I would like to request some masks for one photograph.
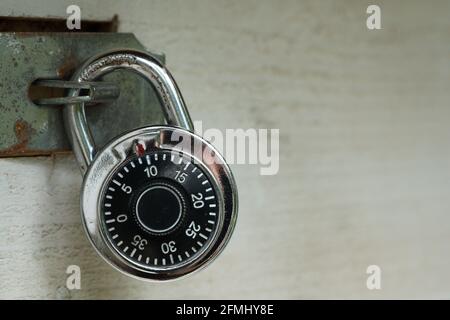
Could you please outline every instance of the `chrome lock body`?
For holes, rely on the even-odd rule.
[[[96,147],[88,126],[82,102],[65,105],[64,120],[67,134],[84,177],[81,192],[81,207],[82,219],[87,235],[97,251],[106,261],[119,270],[136,278],[150,280],[170,280],[184,276],[202,268],[215,259],[227,244],[236,223],[238,202],[236,185],[232,174],[224,159],[210,143],[194,133],[193,125],[177,85],[168,70],[156,59],[147,53],[129,50],[118,50],[105,53],[91,59],[78,69],[71,80],[79,82],[93,81],[117,69],[125,69],[136,73],[149,81],[159,97],[167,124],[142,127],[117,136],[100,149]],[[74,89],[69,92],[69,97],[79,96],[79,90]]]

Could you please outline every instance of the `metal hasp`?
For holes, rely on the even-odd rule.
[[[101,81],[95,82],[80,82],[61,80],[38,80],[32,84],[37,87],[48,88],[73,89],[83,93],[75,97],[72,97],[65,95],[61,97],[39,98],[32,101],[39,105],[64,105],[72,103],[87,103],[110,102],[116,100],[120,95],[120,91],[117,85],[113,83]]]
[[[0,157],[50,155],[56,152],[70,152],[70,145],[66,136],[62,116],[62,107],[53,105],[35,105],[30,98],[37,89],[36,85],[30,89],[30,85],[38,79],[70,79],[75,69],[90,57],[105,51],[117,48],[126,48],[140,50],[146,50],[132,34],[122,33],[0,33]],[[113,83],[119,87],[120,95],[115,101],[93,105],[86,108],[86,115],[89,122],[91,131],[98,145],[102,146],[113,137],[128,130],[151,123],[163,123],[164,116],[156,93],[148,88],[151,84],[130,72],[120,70],[106,75],[101,79],[108,83]],[[151,54],[157,59],[164,63],[164,56],[160,54]],[[52,95],[51,90],[45,94]]]

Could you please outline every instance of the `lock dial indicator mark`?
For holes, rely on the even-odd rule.
[[[162,150],[129,157],[112,175],[106,185],[101,205],[102,209],[101,214],[106,237],[115,250],[126,259],[142,267],[152,269],[173,269],[193,261],[207,251],[209,245],[214,238],[219,220],[218,214],[219,204],[215,191],[208,174],[189,157],[180,152]]]

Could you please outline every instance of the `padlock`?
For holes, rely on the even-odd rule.
[[[117,69],[131,70],[149,81],[159,98],[167,124],[145,126],[119,135],[100,149],[96,147],[87,122],[83,103],[68,104],[64,108],[64,121],[67,134],[84,177],[80,196],[81,216],[88,237],[99,254],[114,267],[132,277],[149,280],[170,280],[185,276],[204,267],[214,260],[228,243],[236,222],[238,203],[237,189],[231,170],[217,150],[207,141],[195,134],[192,122],[177,85],[168,70],[156,59],[147,53],[131,50],[115,50],[92,58],[79,68],[72,77],[73,81],[82,82],[95,80]],[[79,90],[73,89],[67,94],[73,98],[79,95]]]

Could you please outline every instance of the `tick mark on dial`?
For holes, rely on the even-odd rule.
[[[122,184],[116,180],[114,178],[113,183],[114,183],[118,186],[120,187]]]

